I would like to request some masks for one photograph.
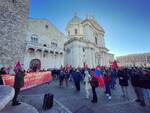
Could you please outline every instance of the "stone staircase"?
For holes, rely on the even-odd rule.
[[[10,102],[13,98],[14,97],[14,93],[15,93],[13,88],[12,87],[0,85],[0,113],[39,113],[33,106],[25,103],[21,103],[20,105],[16,106],[11,106],[11,102]]]

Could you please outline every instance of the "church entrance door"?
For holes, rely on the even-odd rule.
[[[41,61],[38,59],[33,59],[32,61],[31,59],[30,65],[30,69],[34,71],[35,73],[36,71],[41,69]]]

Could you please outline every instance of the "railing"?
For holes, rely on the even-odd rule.
[[[51,51],[58,52],[59,53],[63,53],[64,52],[62,48],[58,47],[54,47],[47,44],[46,46],[42,46],[45,44],[39,43],[35,43],[30,41],[26,41],[26,46],[27,50],[29,48],[37,49],[35,50],[39,49],[43,51],[46,50],[50,52]]]

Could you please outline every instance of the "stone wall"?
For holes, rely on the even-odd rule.
[[[19,61],[23,61],[24,59],[25,45],[27,26],[27,21],[29,14],[29,0],[0,0],[0,65],[5,66],[11,66],[13,67],[15,63],[19,60]]]

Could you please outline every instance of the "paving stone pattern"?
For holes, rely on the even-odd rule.
[[[116,89],[112,91],[112,100],[108,100],[102,89],[97,89],[98,99],[98,103],[94,104],[89,101],[91,100],[85,99],[85,92],[83,83],[81,86],[81,91],[76,93],[75,88],[72,88],[73,84],[71,83],[70,82],[69,87],[65,87],[61,88],[58,86],[58,81],[54,81],[49,84],[44,84],[27,90],[22,92],[21,94],[22,96],[26,96],[28,95],[29,97],[33,95],[42,94],[49,92],[49,93],[53,93],[56,100],[63,104],[63,105],[73,113],[150,113],[150,108],[146,107],[142,107],[135,102],[134,103],[135,97],[132,87],[129,88],[129,99],[122,98],[121,95],[121,90],[119,86],[118,84]],[[50,110],[45,113],[54,113]],[[58,105],[58,109],[60,108]],[[37,100],[39,99],[38,97]],[[56,108],[57,110],[57,107]]]

